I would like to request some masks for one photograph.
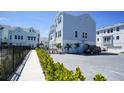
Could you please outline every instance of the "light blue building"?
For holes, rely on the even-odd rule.
[[[71,44],[72,48],[69,49],[69,52],[72,53],[83,52],[84,46],[86,44],[95,45],[96,43],[96,24],[94,20],[89,14],[85,14],[79,15],[77,16],[73,15],[63,12],[59,12],[55,18],[54,24],[50,27],[49,38],[49,48],[52,49],[57,49],[56,44],[60,44],[61,46],[60,50],[59,48],[58,50],[62,52],[67,52],[67,48],[66,50],[65,47],[67,44]],[[76,50],[75,45],[76,43],[80,44],[80,47],[77,49]]]
[[[32,28],[27,28],[17,27],[5,25],[0,25],[0,43],[3,44],[11,45],[20,46],[26,46],[37,47],[37,46],[39,42],[40,35],[38,30],[35,30],[35,29],[31,27]]]

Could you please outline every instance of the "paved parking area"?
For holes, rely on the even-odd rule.
[[[100,55],[86,56],[82,55],[66,54],[51,54],[51,56],[54,60],[64,64],[65,66],[66,67],[72,70],[76,70],[75,69],[78,65],[87,78],[87,80],[92,80],[93,76],[97,73],[101,73],[106,76],[108,80],[117,81],[123,81],[124,79],[124,54],[116,55]]]

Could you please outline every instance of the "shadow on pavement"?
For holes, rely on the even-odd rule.
[[[88,54],[83,54],[81,55],[88,56],[95,56],[108,55],[119,55],[117,53],[113,53],[103,52],[99,54],[92,54],[94,55]]]
[[[77,53],[79,54],[75,53],[63,53],[58,55],[63,55],[67,54],[76,55],[89,56],[95,56],[108,55],[120,55],[116,53],[114,53],[102,52],[99,54],[81,54]]]

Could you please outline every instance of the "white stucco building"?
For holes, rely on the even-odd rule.
[[[5,25],[0,25],[0,44],[14,45],[19,46],[26,46],[37,47],[37,46],[39,42],[40,35],[38,30],[35,30],[35,29],[31,27],[32,28],[27,28],[17,27]]]
[[[52,49],[56,49],[56,44],[60,44],[61,46],[62,47],[58,50],[61,50],[63,52],[67,52],[67,49],[65,49],[66,44],[71,44],[72,46],[73,47],[69,49],[69,51],[70,53],[83,52],[83,46],[86,44],[95,45],[96,43],[96,24],[94,20],[89,14],[85,14],[79,15],[77,16],[73,15],[63,12],[59,12],[55,18],[54,24],[50,27],[49,38],[49,48]],[[81,46],[77,49],[74,48],[74,44],[77,43],[81,44],[79,45]]]
[[[102,48],[107,48],[105,49],[109,52],[117,53],[124,52],[124,23],[119,23],[117,24],[113,24],[115,25],[108,26],[98,29],[97,29],[96,33],[97,31],[96,36],[96,42],[97,46],[100,46]]]

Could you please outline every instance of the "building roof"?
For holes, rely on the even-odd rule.
[[[86,14],[74,15],[67,13],[68,12],[59,11],[55,17],[54,22],[54,24],[50,26],[50,29],[49,34],[51,34],[55,32],[55,30],[54,30],[56,26],[56,21],[58,18],[58,16],[65,14],[75,18],[78,17],[78,18],[87,16],[91,17],[91,19],[95,22],[93,18],[87,13]]]
[[[0,28],[3,29],[1,28],[6,29],[7,29],[12,31],[18,29],[23,29],[23,31],[29,32],[29,31],[37,33],[38,33],[40,32],[32,27],[28,28],[26,28],[18,26],[13,26],[0,24]]]
[[[108,29],[120,26],[124,25],[124,22],[122,22],[117,24],[106,26],[96,30],[97,31],[105,30]]]

